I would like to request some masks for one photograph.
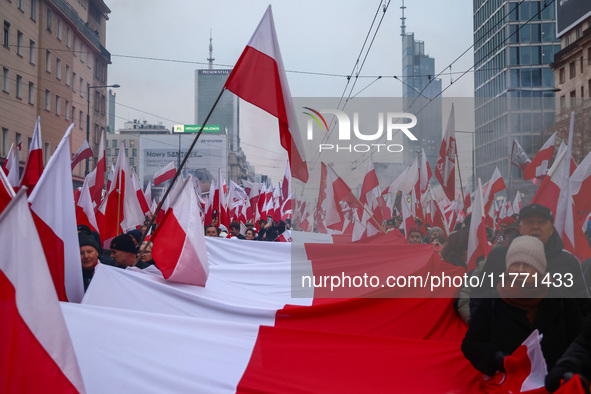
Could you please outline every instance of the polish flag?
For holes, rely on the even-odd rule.
[[[184,181],[181,189],[172,203],[164,219],[152,236],[153,245],[152,252],[157,265],[165,279],[176,282],[200,286],[205,286],[209,273],[209,265],[204,235],[204,225],[196,195],[193,191],[193,180],[190,174]]]
[[[363,182],[359,200],[364,205],[368,203],[367,193],[369,193],[379,186],[379,182],[376,174],[373,160],[371,156],[369,157],[366,173]]]
[[[327,202],[326,225],[335,230],[341,231],[343,227],[344,218],[340,203],[345,201],[351,208],[362,209],[363,208],[358,199],[354,196],[349,187],[335,172],[330,165],[327,165],[327,179],[326,200]]]
[[[12,152],[14,148],[14,144],[11,144],[10,148],[4,162],[1,167],[5,175],[8,175],[9,165],[9,160],[10,162]]]
[[[486,234],[486,228],[484,206],[482,194],[482,186],[479,178],[478,188],[476,191],[476,195],[472,212],[472,217],[470,227],[467,252],[468,258],[467,271],[470,271],[476,267],[476,259],[482,256],[487,257],[490,250],[489,243]]]
[[[587,223],[586,218],[591,210],[591,190],[591,152],[584,159],[573,173],[570,179],[570,184],[571,192],[576,209],[576,215],[581,223]]]
[[[291,232],[290,230],[286,230],[283,232],[277,237],[276,242],[292,242]]]
[[[499,192],[506,189],[506,186],[499,170],[496,167],[492,176],[488,183],[487,181],[486,191],[484,194],[484,212],[488,212],[494,200],[494,195]]]
[[[44,255],[45,251],[38,234],[23,189],[0,216],[0,249],[2,253],[0,260],[0,290],[2,301],[0,305],[0,346],[3,350],[0,354],[0,380],[4,392],[21,393],[39,393],[44,392],[67,393],[84,393],[85,389],[73,346]],[[69,168],[70,160],[68,155],[67,162]],[[78,256],[78,267],[81,261]]]
[[[214,209],[218,210],[218,214],[219,224],[223,224],[228,229],[230,222],[228,214],[228,207],[226,199],[225,188],[225,180],[222,174],[221,168],[218,168],[218,178],[217,187],[214,193]]]
[[[531,160],[525,152],[515,137],[513,141],[511,157],[511,164],[517,167],[523,171],[526,169],[531,162]]]
[[[176,173],[176,169],[175,165],[173,161],[170,162],[170,163],[154,174],[154,186],[157,186],[166,181],[173,178],[174,177]]]
[[[556,141],[556,131],[546,142],[535,156],[531,161],[531,162],[524,171],[524,179],[526,180],[538,177],[538,178],[542,178],[548,171],[548,165],[552,158]]]
[[[408,241],[409,231],[412,227],[416,227],[416,223],[411,211],[407,198],[403,195],[401,200],[403,221],[400,227],[401,230],[404,230],[405,234],[405,237]]]
[[[88,143],[89,142],[85,140],[81,147],[80,147],[78,151],[74,156],[72,160],[71,167],[73,171],[74,169],[78,163],[87,158],[93,157],[93,153]]]
[[[429,182],[432,177],[432,172],[428,163],[426,154],[425,153],[424,148],[422,148],[422,155],[420,173],[420,190],[421,194],[425,193],[429,184]]]
[[[89,183],[90,190],[93,201],[98,207],[102,198],[103,187],[105,186],[105,174],[107,166],[106,165],[105,149],[106,143],[105,135],[104,130],[101,134],[101,139],[99,147],[98,158],[97,164],[95,168],[96,171],[94,183]],[[108,191],[110,185],[107,185],[106,190]],[[111,166],[111,167],[113,171],[113,166]]]
[[[111,167],[111,168],[107,178],[106,191],[108,195],[108,191],[111,190],[111,185],[113,181],[114,178],[115,180],[115,166],[112,162]],[[99,199],[102,200],[102,198]]]
[[[403,193],[410,194],[412,189],[416,184],[419,180],[419,175],[418,158],[415,158],[412,164],[403,171],[394,181],[389,187],[382,192],[382,195],[391,193],[395,195],[398,191],[402,191]]]
[[[77,201],[75,209],[76,213],[76,221],[78,225],[84,225],[88,226],[92,230],[98,232],[99,227],[97,223],[94,207],[90,193],[88,183],[88,176],[84,181],[80,195]]]
[[[152,195],[151,182],[148,182],[144,191],[144,195],[147,202],[151,204],[152,202]],[[201,195],[200,188],[199,190],[199,196]],[[199,181],[197,180],[199,179],[195,178],[197,182]]]
[[[556,217],[557,211],[557,203],[560,195],[562,179],[565,173],[565,168],[566,164],[564,162],[567,155],[567,146],[563,143],[562,143],[552,166],[548,171],[532,200],[532,203],[536,203],[547,207],[552,210],[554,217]]]
[[[43,171],[43,164],[42,143],[40,121],[40,116],[38,116],[29,151],[23,172],[19,184],[20,187],[24,186],[28,186],[28,195],[30,195],[34,189],[35,186],[39,180]]]
[[[141,187],[141,185],[137,175],[134,169],[132,169],[131,179],[133,186],[136,195],[142,211],[144,215],[150,214],[150,208],[148,202],[148,200],[145,195]]]
[[[54,283],[60,301],[80,302],[84,294],[77,231],[75,203],[72,191],[72,185],[70,143],[70,134],[74,125],[72,124],[68,129],[46,167],[35,188],[29,198],[33,215],[47,261]]]
[[[8,180],[4,172],[0,170],[0,214],[15,196],[14,190],[12,186]]]
[[[308,179],[308,172],[303,144],[296,117],[275,30],[271,6],[269,6],[250,40],[223,87],[231,91],[242,99],[264,110],[278,119],[281,145],[287,150],[293,176],[305,183]]]
[[[282,184],[281,189],[282,202],[288,199],[291,194],[291,173],[290,169],[289,160],[286,165],[286,168]]]
[[[521,194],[518,190],[515,197],[515,198],[512,204],[512,206],[514,213],[519,213],[522,208],[523,208],[523,204],[521,198]]]
[[[443,139],[440,150],[440,154],[436,166],[435,174],[443,188],[448,199],[452,202],[455,198],[455,158],[457,153],[456,149],[455,130],[455,122],[454,107],[452,103],[452,107]]]
[[[13,188],[17,186],[19,181],[19,163],[17,150],[13,150],[13,146],[12,145],[6,158],[4,170],[5,174],[7,175],[7,179],[10,184]]]

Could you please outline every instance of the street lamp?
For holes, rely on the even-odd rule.
[[[102,88],[118,88],[121,86],[118,84],[114,84],[112,85],[102,85],[92,86],[88,85],[87,90],[87,111],[86,124],[87,122],[86,131],[86,139],[89,143],[90,144],[89,140],[89,136],[90,130],[89,131],[90,119],[90,91],[91,89]],[[86,158],[86,166],[85,175],[89,175],[89,158]]]

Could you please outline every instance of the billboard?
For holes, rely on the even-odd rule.
[[[556,8],[556,36],[559,37],[579,23],[591,15],[591,1],[587,0],[555,0]]]
[[[176,135],[140,135],[140,175],[143,188],[153,179],[155,173],[172,161],[175,163],[175,167],[178,168],[179,162],[182,161],[194,139],[194,134],[185,135],[180,133]],[[199,179],[202,185],[202,191],[207,192],[212,179],[217,178],[218,169],[221,168],[223,176],[227,179],[227,136],[223,134],[215,135],[208,135],[202,134],[188,158],[183,171],[183,175],[190,174]],[[153,198],[160,193],[153,187]],[[163,183],[160,187],[166,187],[169,183]]]

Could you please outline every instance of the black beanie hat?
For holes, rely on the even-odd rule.
[[[137,247],[132,236],[128,234],[121,234],[111,240],[110,249],[113,250],[117,250],[137,254]]]
[[[85,246],[90,246],[96,249],[99,254],[101,249],[99,244],[93,236],[88,234],[83,233],[79,233],[78,235],[79,239],[79,245],[80,247]]]

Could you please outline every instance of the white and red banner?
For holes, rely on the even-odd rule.
[[[38,116],[25,165],[19,183],[19,187],[28,186],[28,194],[30,195],[34,189],[35,186],[39,180],[43,171],[43,155],[42,146],[43,146],[41,134],[40,117]]]
[[[176,169],[175,165],[173,161],[171,161],[171,162],[161,169],[154,174],[154,186],[157,186],[174,177],[176,173]]]
[[[72,160],[71,166],[72,170],[75,168],[78,163],[87,158],[93,157],[93,153],[89,145],[87,140],[86,139],[78,151],[74,156]]]
[[[441,145],[439,157],[436,166],[435,174],[441,185],[449,201],[453,201],[455,198],[455,161],[456,155],[455,122],[454,107],[453,103],[444,136]]]

